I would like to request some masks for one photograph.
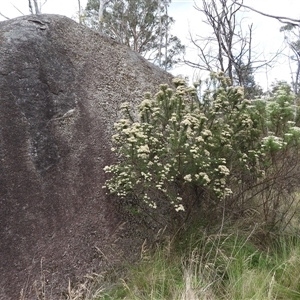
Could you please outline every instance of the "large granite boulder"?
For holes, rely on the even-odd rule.
[[[0,299],[19,299],[21,292],[23,299],[35,299],[35,291],[51,292],[51,299],[60,299],[64,289],[83,275],[93,272],[100,272],[108,264],[112,264],[126,253],[134,254],[136,228],[130,226],[116,208],[114,199],[107,196],[102,188],[105,178],[103,167],[112,161],[110,140],[113,123],[118,116],[119,105],[123,101],[140,102],[145,91],[154,91],[159,83],[170,82],[170,75],[157,68],[126,47],[96,33],[63,16],[53,15],[30,15],[11,20],[0,22]],[[42,287],[34,288],[34,282]]]

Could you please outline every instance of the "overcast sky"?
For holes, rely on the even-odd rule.
[[[273,19],[267,18],[252,12],[247,12],[245,16],[246,23],[253,24],[254,28],[253,43],[256,52],[261,54],[261,57],[269,57],[279,49],[282,49],[284,44],[283,35],[279,30],[282,24]],[[200,35],[205,36],[207,32],[201,21],[200,13],[194,7],[194,1],[188,0],[173,0],[168,12],[174,18],[176,22],[173,27],[174,33],[181,39],[184,44],[188,44],[190,32],[193,36]],[[270,14],[295,18],[300,18],[300,0],[244,0],[244,4]],[[256,76],[257,81],[266,89],[276,79],[290,81],[290,70],[286,59],[282,56],[276,63],[272,69],[268,68],[262,69],[260,73]],[[78,11],[78,0],[47,0],[42,9],[42,13],[51,13],[65,15],[75,19]],[[28,4],[28,0],[0,0],[0,13],[9,18],[13,18],[25,14],[29,14]],[[173,74],[180,74],[191,77],[201,77],[206,76],[202,73],[196,72],[187,67],[173,69]],[[193,52],[189,47],[186,56],[196,61],[195,50]],[[82,7],[85,7],[87,0],[80,0]],[[196,0],[195,3],[201,4],[202,0]],[[0,16],[0,22],[6,19]],[[40,0],[42,4],[46,0]],[[284,53],[288,55],[287,49]]]

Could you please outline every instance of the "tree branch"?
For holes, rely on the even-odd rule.
[[[6,19],[8,20],[11,19],[7,17],[0,12],[0,15]]]
[[[11,3],[12,6],[17,10],[19,11],[17,12],[19,12],[23,15],[25,14],[17,8],[14,4]]]
[[[276,19],[280,22],[286,24],[291,24],[291,25],[300,27],[300,19],[295,19],[287,17],[277,16],[272,15],[262,12],[251,7],[240,3],[236,0],[232,0],[235,1],[233,2],[243,7],[253,11],[264,16],[269,17],[275,19]]]

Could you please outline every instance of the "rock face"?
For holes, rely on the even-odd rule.
[[[123,233],[119,227],[126,219],[117,212],[113,199],[107,196],[102,188],[105,178],[103,167],[111,162],[110,142],[113,122],[117,119],[119,104],[124,101],[140,102],[145,91],[153,91],[159,83],[170,82],[170,75],[160,70],[127,48],[84,27],[65,17],[54,15],[31,16],[0,22],[0,299],[19,299],[21,291],[24,299],[36,299],[35,290],[51,294],[52,299],[60,299],[62,290],[67,288],[68,281],[73,281],[90,272],[100,272],[106,263],[112,263],[120,257],[115,253],[125,253],[129,248],[126,224]]]

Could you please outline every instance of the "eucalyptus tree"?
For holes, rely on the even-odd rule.
[[[294,24],[291,23],[281,27],[280,31],[284,33],[284,39],[292,53],[292,54],[288,56],[289,61],[291,78],[292,82],[293,92],[297,95],[299,95],[300,79],[300,27]]]
[[[168,6],[172,0],[88,0],[85,11],[86,15],[85,22],[86,25],[97,30],[121,43],[126,45],[146,58],[166,70],[171,68],[174,64],[178,62],[180,55],[184,52],[185,48],[177,37],[169,33],[174,19],[168,15]],[[99,14],[100,10],[104,13]],[[103,17],[99,18],[100,14]]]

